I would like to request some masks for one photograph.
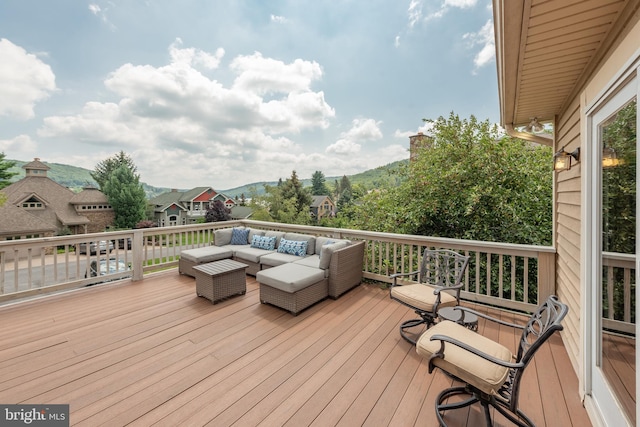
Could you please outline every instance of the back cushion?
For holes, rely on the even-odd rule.
[[[343,240],[332,243],[325,244],[322,248],[320,255],[319,268],[323,269],[327,269],[329,266],[331,258],[333,253],[338,250],[344,248],[348,246],[347,242]]]
[[[275,237],[276,239],[276,247],[278,247],[281,239],[285,234],[284,232],[276,231],[266,231],[264,235],[268,237]]]
[[[285,233],[283,238],[287,240],[298,241],[306,241],[307,243],[306,253],[309,255],[313,255],[315,252],[315,243],[316,239],[315,236],[305,234],[293,233]]]
[[[246,243],[251,243],[253,236],[264,236],[265,232],[264,230],[255,229],[253,228],[247,227],[248,231],[249,229],[248,242]]]
[[[224,229],[215,230],[214,233],[214,245],[218,246],[222,246],[230,244],[232,236],[232,233],[233,229],[231,228],[226,228]]]

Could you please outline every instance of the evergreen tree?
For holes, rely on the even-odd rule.
[[[137,168],[130,156],[123,151],[121,151],[112,157],[98,163],[90,176],[98,183],[100,190],[104,192],[104,185],[109,180],[111,175],[118,167],[123,166],[127,167],[135,177]]]
[[[320,171],[315,171],[312,177],[312,181],[311,194],[315,196],[316,195],[330,195],[330,192],[327,187],[325,178],[324,174]]]
[[[110,173],[109,177],[104,183],[103,191],[107,197],[115,213],[115,225],[117,228],[128,229],[134,228],[139,222],[145,219],[146,208],[147,204],[145,193],[143,188],[139,181],[139,177],[135,175],[129,167],[125,165],[121,165]]]
[[[295,169],[292,173],[290,178],[285,181],[281,187],[282,193],[282,197],[285,199],[293,200],[295,208],[298,213],[305,212],[309,212],[310,207],[312,200],[311,196],[307,190],[303,188],[302,182],[298,179]]]
[[[15,166],[16,162],[12,161],[5,160],[5,153],[1,151],[0,156],[0,189],[1,189],[11,184],[10,179],[18,173],[15,172],[10,172],[9,169]]]

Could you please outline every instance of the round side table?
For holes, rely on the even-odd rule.
[[[459,324],[473,331],[477,331],[478,325],[478,317],[474,314],[462,311],[463,310],[456,310],[452,307],[445,307],[438,310],[438,317],[443,320],[448,320]]]

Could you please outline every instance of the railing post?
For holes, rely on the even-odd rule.
[[[138,281],[143,279],[143,275],[144,271],[143,269],[144,257],[144,229],[138,229],[134,230],[132,242],[132,268],[133,272],[132,281]]]
[[[551,295],[556,295],[555,265],[555,253],[546,252],[538,254],[538,294],[537,298],[538,304],[547,299]]]

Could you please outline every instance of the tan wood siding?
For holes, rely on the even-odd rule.
[[[557,261],[556,268],[556,291],[560,299],[570,306],[570,311],[566,319],[563,337],[569,356],[576,371],[580,372],[581,351],[580,300],[581,290],[580,279],[581,211],[582,196],[581,191],[581,180],[582,170],[581,163],[577,163],[569,171],[556,173],[556,194],[555,200]],[[580,107],[577,98],[564,115],[559,118],[556,133],[557,137],[556,150],[564,146],[566,151],[572,151],[576,148],[581,146],[580,123]]]

